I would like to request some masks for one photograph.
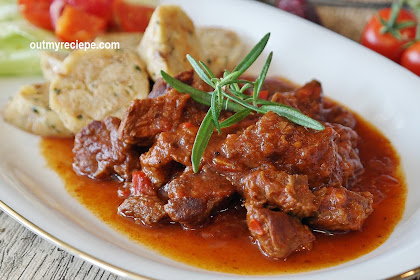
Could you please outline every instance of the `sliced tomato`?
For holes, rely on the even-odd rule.
[[[123,0],[115,0],[114,5],[114,15],[118,24],[120,25],[123,31],[130,32],[144,32],[148,24],[153,13],[155,8],[150,6],[144,6],[131,4],[127,3]]]
[[[418,41],[412,45],[405,50],[402,55],[401,60],[401,65],[408,69],[420,77],[420,41]]]
[[[114,0],[66,0],[66,2],[73,6],[78,8],[91,14],[95,15],[108,21],[111,19],[112,15],[112,8]]]
[[[383,55],[396,62],[399,62],[403,49],[404,44],[413,39],[414,39],[416,30],[415,26],[412,26],[395,30],[400,33],[401,38],[399,39],[390,32],[384,32],[384,26],[379,18],[388,21],[392,12],[391,8],[380,9],[377,15],[373,16],[366,25],[362,33],[361,39],[361,43],[365,46]],[[401,9],[398,14],[396,21],[396,25],[409,21],[416,22],[416,18],[412,13],[405,9]]]
[[[106,28],[107,23],[104,19],[86,12],[78,8],[74,7],[70,5],[66,5],[61,15],[58,19],[56,24],[56,28],[55,32],[57,37],[64,41],[74,42],[75,40],[82,41],[90,41],[94,39],[98,34],[104,32]]]
[[[53,27],[51,22],[50,13],[50,6],[53,0],[18,0],[18,6],[21,13],[27,20],[36,26],[44,29],[53,30]]]

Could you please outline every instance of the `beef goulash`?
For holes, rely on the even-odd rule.
[[[338,105],[331,106],[325,102],[320,84],[316,80],[289,92],[270,92],[268,97],[273,101],[289,105],[322,123],[326,129],[316,130],[297,125],[271,111],[265,114],[252,114],[232,126],[222,129],[220,134],[214,130],[201,160],[198,173],[192,170],[191,155],[198,129],[209,108],[193,100],[190,95],[180,93],[162,80],[158,80],[148,98],[134,100],[120,120],[115,117],[108,117],[101,121],[94,121],[83,128],[75,137],[73,168],[78,174],[101,180],[120,180],[124,182],[118,193],[125,199],[118,209],[120,215],[134,219],[142,227],[160,227],[170,223],[179,223],[186,231],[204,226],[223,209],[239,200],[247,212],[246,221],[250,235],[266,256],[276,259],[282,259],[297,251],[310,250],[315,239],[312,230],[331,232],[345,232],[361,229],[365,220],[372,213],[373,195],[367,191],[359,192],[349,190],[358,180],[358,176],[365,171],[358,154],[358,134],[353,130],[356,120],[352,114]],[[194,88],[205,89],[209,87],[189,71],[177,75],[178,79]],[[223,111],[220,118],[225,119],[234,113]]]

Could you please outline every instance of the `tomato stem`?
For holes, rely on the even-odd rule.
[[[407,0],[407,4],[414,13],[417,19],[416,33],[414,41],[419,41],[420,39],[420,2],[417,0]]]

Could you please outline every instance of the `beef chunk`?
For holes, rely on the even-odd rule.
[[[156,98],[161,96],[165,94],[173,88],[168,84],[166,82],[163,78],[158,78],[153,87],[151,92],[149,93],[148,98]],[[182,72],[175,76],[175,78],[188,85],[192,85],[194,76],[193,74],[193,70],[189,70],[189,71]]]
[[[259,167],[265,164],[273,165],[289,174],[296,174],[307,175],[310,189],[316,189],[326,185],[337,186],[346,185],[348,181],[353,179],[362,168],[356,147],[358,134],[351,129],[337,124],[325,123],[326,128],[322,131],[317,131],[305,128],[292,123],[274,113],[270,112],[261,117],[257,123],[238,133],[228,135],[220,150],[220,154],[212,160],[214,167],[221,172],[240,172]]]
[[[293,252],[304,250],[310,250],[315,237],[307,226],[303,225],[299,220],[283,212],[277,212],[264,208],[254,207],[250,205],[246,205],[247,211],[247,223],[251,234],[258,244],[262,252],[268,256],[277,259],[285,258]]]
[[[118,208],[118,213],[123,216],[133,218],[144,225],[148,226],[152,226],[168,218],[168,216],[164,209],[164,203],[157,196],[149,195],[143,195],[139,196],[131,196],[124,201]]]
[[[118,128],[120,124],[120,119],[113,117],[108,117],[101,121],[94,121],[79,131],[75,138],[73,152],[74,156],[73,169],[77,174],[91,177],[97,179],[111,179],[111,176],[117,175],[126,180],[130,179],[132,171],[140,167],[139,155],[134,149],[134,147],[119,140],[118,135]]]
[[[169,199],[167,204],[165,205],[165,209],[172,220],[178,222],[187,227],[199,225],[205,221],[213,210],[224,204],[231,196],[235,192],[235,188],[228,180],[211,170],[206,168],[195,174],[189,166],[181,175],[174,179],[164,187]]]
[[[175,198],[168,200],[168,203],[164,206],[165,210],[169,216],[173,221],[178,222],[182,225],[187,228],[193,227],[201,224],[207,219],[213,206],[212,202],[203,200],[198,198],[190,197],[181,197],[179,198]]]
[[[312,81],[294,91],[284,92],[279,92],[274,95],[271,100],[277,102],[299,109],[301,112],[320,121],[340,124],[352,128],[354,128],[356,124],[356,120],[353,114],[341,106],[334,105],[328,100],[324,99],[320,82]]]
[[[373,198],[372,194],[368,192],[363,192],[359,193],[348,190],[342,187],[338,188],[327,187],[314,192],[319,208],[317,214],[312,218],[308,219],[308,223],[314,228],[335,231],[339,231],[360,230],[364,222],[373,210],[372,208]]]
[[[123,142],[145,146],[151,145],[153,139],[158,133],[171,130],[180,124],[183,111],[190,97],[188,94],[180,94],[175,91],[171,94],[168,94],[152,99],[151,98],[134,100],[124,114],[119,131],[120,138]]]
[[[353,114],[341,106],[337,105],[332,105],[331,102],[326,101],[324,104],[325,109],[324,110],[324,120],[331,123],[337,123],[351,128],[354,129],[356,125],[356,120]]]
[[[272,101],[288,105],[295,108],[300,110],[304,114],[318,120],[323,120],[323,95],[321,85],[319,82],[314,80],[297,89],[293,91],[282,93],[277,93],[273,96]]]
[[[307,175],[290,175],[285,172],[271,169],[272,170],[259,170],[253,172],[244,178],[241,192],[245,198],[246,202],[257,207],[262,207],[267,203],[272,206],[278,207],[285,212],[290,213],[301,218],[313,215],[317,209],[317,207],[314,201],[315,197],[308,187]]]
[[[149,150],[148,152],[141,155],[141,163],[143,170],[155,186],[160,187],[169,181],[178,170],[179,165],[184,166],[191,165],[191,153],[198,127],[187,125],[181,125],[178,130],[171,132],[163,132],[159,135],[154,144]]]

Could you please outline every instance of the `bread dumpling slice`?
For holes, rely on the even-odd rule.
[[[57,75],[62,63],[69,53],[70,52],[48,51],[44,51],[40,53],[40,63],[43,75],[46,80],[50,81]]]
[[[122,117],[124,111],[132,100],[145,98],[149,92],[149,81],[144,64],[134,52],[127,50],[97,49],[85,50],[77,50],[73,52],[63,61],[58,75],[51,81],[50,90],[50,106],[59,116],[62,120],[64,124],[71,132],[76,133],[83,127],[94,120],[101,120],[107,116],[111,116]]]
[[[200,28],[197,28],[197,35],[202,47],[201,55],[201,60],[209,66],[209,67],[216,76],[221,75],[226,69],[232,71],[236,66],[238,64],[243,52],[243,45],[239,37],[235,32],[221,28],[211,27],[204,27]]]
[[[73,135],[64,125],[59,116],[49,107],[49,82],[40,84],[28,85],[21,87],[18,93],[10,99],[2,111],[2,115],[4,120],[17,127],[28,132],[42,136],[65,137]]]
[[[185,55],[189,54],[197,60],[200,59],[200,51],[201,47],[196,34],[195,28],[193,23],[186,13],[178,6],[170,5],[161,5],[153,13],[148,26],[140,43],[138,50],[138,54],[146,64],[149,75],[155,81],[161,76],[160,71],[162,70],[166,72],[170,75],[174,76],[181,72],[192,68]]]

